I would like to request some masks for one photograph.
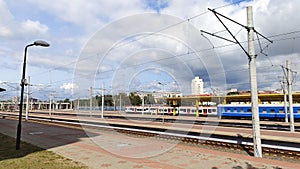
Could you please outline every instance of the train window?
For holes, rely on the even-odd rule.
[[[216,109],[212,109],[212,112],[216,112],[217,110]]]
[[[202,109],[201,110],[200,108],[199,113],[202,113]]]
[[[283,109],[279,109],[279,113],[284,113],[284,110]]]
[[[212,113],[212,110],[210,109],[208,109],[208,113]]]
[[[240,112],[244,112],[244,109],[242,108],[241,107]]]
[[[237,110],[238,109],[234,108],[233,112],[237,112]]]
[[[295,112],[300,113],[300,109],[296,109],[298,110]]]
[[[227,107],[226,112],[231,112],[229,108],[228,109]]]
[[[262,109],[262,113],[267,113],[266,109]]]
[[[248,107],[247,112],[251,112],[251,109],[249,108]]]
[[[276,112],[275,109],[270,109],[270,113],[275,113]]]

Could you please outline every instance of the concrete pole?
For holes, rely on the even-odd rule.
[[[33,103],[34,105],[33,100],[31,100],[30,103],[30,109],[32,112],[33,108]]]
[[[120,94],[120,100],[119,98],[120,102],[120,110],[119,110],[121,114],[122,108],[122,103],[121,96],[121,92]]]
[[[165,118],[164,120],[165,109],[165,105],[164,107],[165,103],[164,104],[165,100],[165,89],[164,85],[166,84],[162,84],[163,86],[163,117],[162,121],[164,124]]]
[[[101,118],[103,118],[104,114],[104,82],[102,82],[102,97],[101,102],[102,100],[101,114]]]
[[[144,115],[144,93],[142,93],[142,115]],[[143,91],[142,90],[142,92],[143,92]]]
[[[283,87],[284,101],[284,106],[285,118],[285,122],[288,122],[288,115],[287,106],[287,102],[286,87],[286,79],[287,78],[283,77],[283,82],[282,80],[283,86],[281,87]]]
[[[27,100],[26,107],[25,120],[28,121],[29,106],[30,105],[29,102],[30,96],[29,98],[30,94],[30,76],[28,76],[27,81]]]
[[[116,97],[113,101],[114,109],[115,112],[116,110]]]
[[[93,89],[94,88],[90,87],[90,115],[92,115],[92,101],[93,93]]]
[[[252,113],[252,117],[253,135],[254,155],[256,157],[262,158],[262,154],[261,142],[260,129],[259,115],[258,102],[257,84],[256,73],[256,57],[254,45],[254,30],[253,19],[252,6],[248,6],[250,7],[247,7],[247,25],[249,29],[248,32],[248,51],[249,57],[250,77],[251,98]]]
[[[78,97],[77,104],[77,112],[79,113],[80,104],[79,99]]]
[[[287,72],[288,84],[288,92],[289,102],[289,106],[290,122],[290,131],[293,132],[295,131],[294,126],[294,122],[293,107],[292,89],[292,79],[291,64],[289,60],[288,59],[286,63],[287,68]]]
[[[52,93],[50,93],[49,107],[49,115],[51,118],[52,106]]]

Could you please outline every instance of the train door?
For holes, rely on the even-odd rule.
[[[190,108],[187,108],[187,115],[190,115],[191,113]]]
[[[203,115],[206,116],[207,116],[207,108],[204,108],[203,111]]]
[[[172,109],[171,108],[167,108],[168,112],[168,115],[171,115],[172,111]]]

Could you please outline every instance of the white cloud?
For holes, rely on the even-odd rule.
[[[104,25],[119,18],[128,16],[149,11],[143,1],[139,0],[131,0],[130,2],[121,0],[108,1],[104,0],[101,1],[97,0],[91,0],[87,2],[86,0],[72,0],[72,2],[68,0],[58,0],[46,1],[26,0],[33,4],[38,8],[43,11],[59,19],[76,25],[88,31],[95,31]]]
[[[30,57],[28,57],[29,69],[28,73],[31,71],[30,66],[54,69],[67,72],[72,76],[71,71],[75,65],[76,57],[80,55],[80,49],[96,31],[118,19],[135,14],[155,11],[148,6],[144,0],[134,0],[128,1],[120,0],[116,1],[94,0],[87,1],[83,0],[52,0],[40,1],[32,0],[6,1],[0,0],[0,22],[1,56],[12,57],[19,62],[23,55],[24,44],[28,41],[32,42],[35,38],[45,38],[45,40],[52,42],[50,49],[30,49]],[[254,23],[256,30],[267,36],[293,31],[300,30],[300,15],[296,15],[300,8],[300,3],[296,0],[283,1],[281,0],[255,0],[248,2],[244,2],[238,5],[233,5],[215,9],[219,12],[243,24],[246,24],[246,5],[253,5],[254,15]],[[218,31],[225,29],[217,19],[211,12],[207,12],[207,8],[213,8],[223,6],[229,2],[222,0],[188,0],[184,1],[180,0],[167,0],[167,6],[159,13],[175,16],[185,19],[204,13],[188,22],[199,30],[202,29],[212,33]],[[247,76],[248,61],[247,57],[238,46],[218,49],[215,49],[222,61],[228,82],[232,87],[240,88],[238,87],[248,88],[244,83],[248,81]],[[124,54],[129,55],[142,49],[153,47],[169,50],[177,54],[184,53],[186,49],[184,45],[175,40],[165,40],[168,38],[156,36],[152,38],[140,40],[132,45],[128,45],[122,50],[116,50],[111,53],[111,57],[107,59],[107,65],[99,65],[99,71],[111,70],[115,70],[116,66],[113,64],[116,60],[124,58]],[[284,63],[287,58],[295,60],[299,60],[300,48],[296,48],[299,43],[299,38],[294,40],[276,41],[268,47],[268,57],[259,55],[257,61],[257,65],[261,67],[266,66],[270,66],[270,59],[275,66]],[[202,76],[218,76],[221,70],[217,70],[214,63],[207,58],[202,59],[207,62],[200,65],[193,63],[192,55],[181,56],[187,60],[189,59],[195,74]],[[268,84],[266,76],[272,79],[272,74],[268,73],[269,70],[258,69],[259,78],[259,82],[266,82],[263,87],[271,86],[276,87],[271,80]],[[229,23],[229,28],[236,34],[240,41],[246,40],[246,30],[239,32],[241,27]],[[215,47],[229,43],[212,37],[207,35]],[[57,85],[63,89],[70,89],[74,87],[72,83],[65,83]],[[20,6],[26,7],[34,5],[35,11],[20,10]],[[55,78],[62,83],[67,81],[64,76],[57,74]],[[208,75],[203,65],[208,66],[216,70]],[[194,36],[189,39],[190,43],[195,42],[202,38]],[[97,44],[90,48],[96,48],[109,42],[102,38],[102,45]],[[297,37],[300,33],[287,36],[276,37],[276,39],[280,39],[288,37]],[[127,24],[148,24],[147,20]],[[220,35],[231,38],[224,30]],[[118,31],[128,31],[129,27],[126,26]],[[138,58],[128,63],[140,63]],[[85,69],[94,68],[87,63]],[[3,63],[10,65],[13,63],[5,60]],[[295,63],[294,68],[297,70],[299,63]],[[185,32],[188,37],[192,32]],[[153,60],[160,55],[152,56]],[[25,12],[29,12],[28,16],[24,16]],[[255,50],[259,53],[259,45]],[[96,63],[101,62],[98,60],[92,60]],[[231,70],[246,70],[241,72]],[[245,48],[247,49],[246,43],[244,43]],[[265,41],[261,44],[265,46]],[[179,70],[177,73],[182,74]]]
[[[22,22],[20,26],[22,27],[18,28],[25,34],[30,34],[34,35],[43,34],[47,33],[48,29],[48,27],[46,25],[42,24],[38,21],[27,20],[23,22]]]
[[[60,88],[60,89],[69,90],[75,89],[79,87],[75,84],[73,83],[63,83],[63,84]]]
[[[5,2],[6,1],[0,0],[0,37],[16,40],[16,39],[19,40],[30,37],[35,36],[35,37],[40,36],[47,34],[48,30],[48,26],[39,22],[39,21],[28,19],[24,21],[18,21],[13,15]]]

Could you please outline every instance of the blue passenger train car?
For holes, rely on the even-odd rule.
[[[251,105],[249,104],[222,104],[218,105],[218,116],[225,117],[238,117],[243,118],[241,117],[247,118],[251,118],[252,116]],[[260,118],[277,119],[284,119],[285,117],[284,105],[282,104],[259,104],[259,114]],[[293,107],[294,119],[300,119],[300,104],[293,104]],[[288,111],[288,118],[289,116],[289,107],[287,107]]]

